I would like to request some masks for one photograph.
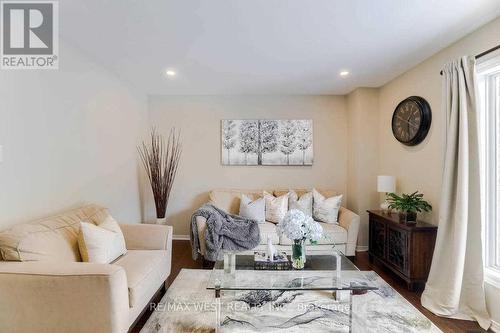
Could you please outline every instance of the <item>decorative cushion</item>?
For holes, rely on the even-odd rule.
[[[113,256],[113,246],[115,238],[118,235],[114,232],[87,222],[81,222],[80,235],[79,233],[78,242],[82,259],[85,262],[107,264],[117,258]]]
[[[303,194],[299,197],[297,193],[295,191],[291,190],[289,193],[289,210],[294,209],[300,210],[301,211],[307,216],[312,216],[313,199],[313,195],[312,192],[308,192]]]
[[[107,213],[106,208],[96,205],[88,205],[81,208],[71,210],[58,215],[45,218],[29,223],[19,224],[0,232],[0,252],[4,261],[42,261],[55,260],[61,262],[74,262],[81,261],[80,252],[78,248],[78,235],[81,221],[88,220],[93,216],[97,220]]]
[[[338,223],[338,214],[342,199],[342,195],[326,198],[315,189],[313,189],[313,215],[314,219],[321,222],[330,223]]]
[[[243,217],[255,220],[260,223],[265,223],[265,202],[263,198],[259,198],[254,201],[246,195],[242,193],[240,204],[239,215]]]
[[[124,237],[119,225],[106,211],[104,216],[100,219],[95,215],[92,216],[97,222],[97,226],[90,223],[82,222],[78,239],[78,243],[81,255],[83,261],[87,262],[102,263],[109,263],[127,252]]]
[[[266,221],[275,223],[279,223],[284,217],[288,210],[288,199],[289,195],[288,193],[280,197],[276,197],[269,193],[264,190],[263,194],[265,202],[265,209]]]
[[[231,214],[238,214],[239,212],[240,199],[242,194],[244,194],[254,200],[262,196],[262,190],[257,191],[247,190],[230,190],[220,189],[218,190],[212,190],[209,195],[210,203],[219,208]]]
[[[111,256],[115,258],[113,260],[127,252],[125,240],[124,236],[119,225],[115,219],[111,216],[107,216],[105,220],[101,223],[96,224],[100,227],[116,233],[116,236],[113,242],[112,247],[112,251]]]

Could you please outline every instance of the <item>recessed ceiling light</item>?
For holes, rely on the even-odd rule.
[[[166,73],[167,76],[170,77],[174,77],[176,76],[176,72],[173,70],[167,70]]]
[[[349,71],[345,70],[341,71],[339,74],[341,77],[345,77],[349,75],[350,73]]]

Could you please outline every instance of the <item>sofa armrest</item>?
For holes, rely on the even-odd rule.
[[[347,230],[347,238],[346,251],[345,256],[354,256],[357,243],[360,221],[360,216],[349,210],[343,207],[341,207],[339,211],[339,216],[338,221],[340,226],[341,226]]]
[[[74,262],[65,263],[39,262],[8,262],[0,261],[0,332],[110,332],[117,333],[128,332],[129,306],[127,280],[125,272],[122,267],[115,265]]]
[[[149,224],[119,224],[125,239],[127,250],[167,250],[171,249],[172,238],[173,230],[172,226]]]
[[[199,247],[199,251],[202,256],[203,254],[204,256],[206,247],[205,242],[206,222],[206,218],[205,218],[201,216],[197,216],[196,218],[196,222],[198,233]]]

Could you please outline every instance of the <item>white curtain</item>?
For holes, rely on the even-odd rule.
[[[443,71],[443,110],[446,116],[446,146],[437,238],[430,272],[426,286],[421,298],[422,305],[437,315],[460,319],[476,320],[485,330],[490,326],[490,318],[486,308],[484,287],[481,229],[479,162],[478,136],[475,91],[475,57],[464,57],[446,65]]]

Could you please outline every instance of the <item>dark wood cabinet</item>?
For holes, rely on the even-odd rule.
[[[436,237],[437,227],[428,223],[420,221],[412,224],[404,223],[400,223],[398,213],[386,214],[381,211],[369,210],[369,257],[371,262],[375,261],[385,266],[391,270],[405,281],[409,290],[413,290],[416,284],[422,284],[426,282],[428,275],[432,259]]]

